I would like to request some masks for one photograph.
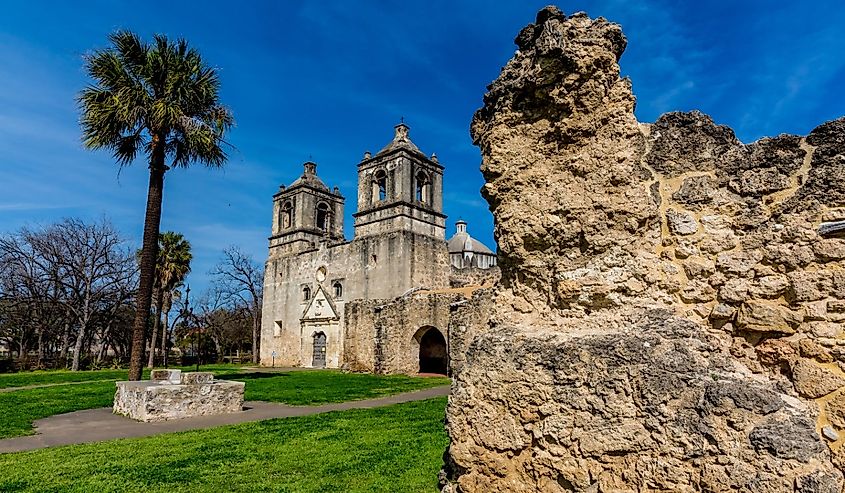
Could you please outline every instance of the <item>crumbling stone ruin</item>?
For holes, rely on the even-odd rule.
[[[627,42],[618,25],[580,13],[569,16],[550,6],[516,36],[517,52],[490,87],[470,130],[483,155],[484,195],[494,214],[502,278],[496,289],[488,330],[472,340],[449,401],[446,420],[450,441],[442,481],[446,492],[678,491],[841,492],[845,454],[845,237],[845,117],[819,126],[807,136],[782,135],[743,145],[730,129],[697,112],[664,114],[653,125],[636,121],[630,81],[620,77],[618,62]]]
[[[179,369],[160,369],[151,371],[150,380],[116,382],[117,389],[112,412],[143,422],[154,422],[202,416],[240,412],[243,406],[245,382],[216,380],[212,372],[188,372],[183,374]]]

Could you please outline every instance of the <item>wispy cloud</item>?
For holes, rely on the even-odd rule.
[[[412,127],[412,138],[427,153],[436,152],[446,168],[444,209],[453,221],[459,214],[472,224],[472,234],[492,246],[492,218],[478,191],[484,182],[478,169],[479,153],[469,140],[468,129],[473,112],[480,107],[485,87],[513,53],[513,38],[547,1],[495,2],[441,0],[369,3],[334,1],[318,3],[258,2],[247,8],[226,1],[210,0],[210,8],[198,10],[187,3],[173,3],[170,16],[132,8],[128,3],[106,3],[96,9],[56,3],[50,16],[40,15],[38,4],[15,2],[5,7],[0,23],[0,203],[3,232],[32,221],[47,221],[69,215],[96,217],[106,212],[132,241],[140,242],[148,172],[142,160],[120,172],[107,152],[89,152],[81,147],[74,96],[86,82],[79,55],[91,48],[104,46],[106,33],[119,26],[133,28],[146,37],[155,31],[185,36],[222,70],[222,100],[233,109],[239,126],[229,136],[237,148],[224,170],[174,170],[167,175],[162,227],[185,233],[195,246],[197,258],[191,283],[207,284],[206,274],[224,248],[235,242],[260,260],[266,255],[272,197],[279,184],[292,182],[302,172],[301,163],[312,156],[328,186],[339,184],[346,198],[348,232],[356,205],[357,165],[364,150],[375,151],[388,142],[397,119],[403,115]],[[621,61],[623,74],[632,77],[639,119],[650,122],[666,111],[700,108],[721,123],[731,124],[745,140],[783,130],[801,132],[845,109],[838,84],[845,75],[845,7],[837,0],[819,0],[797,8],[785,2],[734,2],[729,9],[710,1],[694,4],[664,0],[573,0],[566,12],[581,10],[622,24],[630,44]]]
[[[35,203],[29,202],[20,202],[16,203],[0,203],[0,212],[7,211],[29,211],[40,210],[61,209],[71,208],[75,207],[68,204]]]

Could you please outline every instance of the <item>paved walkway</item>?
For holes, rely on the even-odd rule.
[[[427,389],[379,398],[313,406],[295,406],[259,401],[246,401],[242,412],[222,415],[206,416],[154,423],[138,422],[125,417],[112,414],[112,408],[99,408],[58,415],[34,421],[36,435],[18,437],[0,440],[0,453],[25,451],[57,446],[95,442],[123,438],[142,437],[160,434],[213,427],[276,418],[295,417],[342,410],[372,408],[449,395],[450,386],[440,386]]]

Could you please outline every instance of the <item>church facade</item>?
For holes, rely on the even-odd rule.
[[[374,156],[367,153],[358,165],[358,193],[352,241],[344,239],[343,226],[345,200],[337,188],[331,189],[317,176],[316,163],[305,162],[302,176],[287,187],[281,186],[273,198],[273,222],[265,273],[261,344],[262,365],[343,368],[386,373],[424,371],[446,374],[448,367],[449,326],[451,301],[430,313],[432,321],[407,314],[408,323],[415,326],[401,327],[401,320],[392,320],[393,327],[376,326],[383,306],[432,296],[463,297],[497,276],[495,254],[466,233],[466,222],[458,222],[458,233],[446,242],[446,217],[443,213],[443,167],[434,154],[427,156],[410,140],[407,124],[396,125],[393,140]],[[403,347],[402,365],[385,365],[395,354],[385,354],[386,333],[397,333],[412,330],[410,347]]]

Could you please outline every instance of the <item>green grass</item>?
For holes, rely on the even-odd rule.
[[[268,491],[306,493],[315,492],[437,492],[436,480],[447,438],[443,428],[445,397],[375,409],[343,411],[303,417],[280,419],[137,439],[47,449],[39,451],[0,455],[0,491],[77,492],[110,492],[129,491],[162,492]]]
[[[365,374],[345,374],[338,371],[301,371],[281,373],[256,373],[234,374],[237,369],[227,365],[216,368],[215,374],[245,382],[245,399],[278,402],[294,405],[313,405],[371,398],[448,384],[448,378],[427,378],[396,375],[390,376],[380,376]],[[47,387],[0,392],[0,439],[23,435],[33,434],[33,421],[46,417],[79,410],[112,406],[115,391],[114,378],[107,379],[108,371],[102,371],[103,380],[99,382]],[[48,382],[40,378],[50,372],[26,374],[41,379],[43,383],[61,383],[56,381]],[[64,372],[52,372],[54,377],[64,377]],[[127,376],[123,373],[118,378],[123,379]],[[32,385],[24,381],[23,385]]]
[[[449,379],[444,377],[411,377],[403,375],[394,375],[350,374],[332,370],[300,371],[281,373],[253,373],[241,375],[232,375],[227,378],[246,382],[244,399],[287,403],[291,405],[315,405],[373,398],[449,384]]]
[[[5,388],[23,387],[33,385],[57,384],[90,381],[112,381],[126,379],[128,373],[127,370],[108,370],[80,371],[74,372],[63,370],[51,370],[47,371],[38,371],[4,374],[0,374],[0,389]]]
[[[116,370],[106,369],[102,370],[78,371],[74,372],[67,370],[53,370],[0,374],[0,389],[38,385],[70,383],[93,381],[108,381],[125,380],[128,376],[128,369]],[[228,364],[203,365],[200,371],[213,371],[217,374],[228,374],[241,371],[243,366]],[[189,367],[176,367],[186,371],[194,371],[194,366]],[[149,378],[149,370],[144,370],[144,378]]]
[[[33,433],[33,422],[38,419],[54,415],[85,409],[112,406],[116,386],[110,381],[30,389],[0,393],[0,438],[6,438]]]

